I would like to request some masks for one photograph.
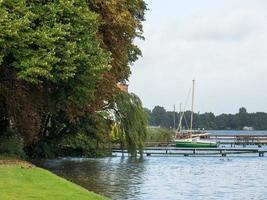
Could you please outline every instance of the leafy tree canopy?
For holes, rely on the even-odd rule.
[[[3,0],[0,5],[0,47],[1,51],[0,54],[1,62],[4,67],[8,67],[14,70],[18,79],[24,81],[34,84],[47,83],[63,86],[56,92],[60,92],[64,99],[75,103],[84,105],[87,100],[92,98],[96,83],[99,79],[102,72],[107,69],[109,60],[108,54],[104,53],[99,46],[95,36],[98,29],[97,19],[97,15],[89,10],[85,0],[73,1],[48,1],[45,3],[41,1],[13,1]]]
[[[142,0],[89,0],[89,8],[99,14],[99,20],[101,24],[99,28],[98,35],[101,42],[101,47],[111,53],[112,60],[111,64],[112,68],[102,76],[103,78],[98,86],[97,97],[94,103],[94,110],[101,109],[104,101],[112,101],[112,98],[116,95],[118,91],[116,87],[116,84],[121,81],[127,80],[131,72],[129,65],[138,59],[141,54],[140,50],[133,42],[135,38],[143,38],[142,22],[146,19],[144,19],[146,8],[146,3]]]
[[[109,130],[109,122],[105,121],[106,117],[98,117],[104,103],[117,102],[120,114],[128,118],[120,118],[119,122],[132,153],[142,147],[143,137],[145,136],[146,120],[139,98],[132,94],[120,94],[116,86],[117,82],[127,80],[130,74],[130,66],[142,53],[133,42],[136,37],[142,38],[142,24],[147,6],[143,0],[50,0],[46,1],[42,0],[31,1],[27,0],[1,0],[0,8],[0,107],[7,107],[0,111],[0,127],[6,127],[11,120],[16,130],[23,135],[27,148],[31,150],[33,143],[42,143],[40,147],[46,149],[46,145],[55,146],[63,143],[74,148],[95,147],[100,142],[105,140]]]
[[[110,68],[110,54],[103,51],[97,38],[98,27],[99,23],[97,14],[91,11],[88,7],[87,1],[83,0],[68,1],[64,0],[46,1],[30,1],[22,0],[16,1],[8,0],[4,0],[0,2],[0,71],[2,75],[0,82],[1,95],[6,102],[8,107],[17,112],[8,112],[17,124],[20,132],[25,135],[34,134],[38,134],[38,126],[40,129],[41,108],[51,106],[55,112],[62,110],[70,113],[70,119],[82,110],[86,109],[88,105],[95,97],[95,93],[97,85],[103,73]],[[33,129],[24,126],[31,126],[37,126]],[[37,101],[38,105],[36,105],[35,99],[42,99]]]

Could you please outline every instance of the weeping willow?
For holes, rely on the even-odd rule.
[[[147,134],[147,115],[144,110],[141,101],[138,96],[132,93],[131,94],[123,92],[120,92],[116,97],[113,106],[112,106],[115,111],[114,116],[115,114],[116,127],[120,130],[116,130],[119,135],[119,139],[122,147],[126,146],[128,152],[131,156],[136,157],[137,155],[137,151],[139,151],[142,157],[142,151]]]

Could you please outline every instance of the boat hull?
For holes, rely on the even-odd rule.
[[[216,144],[218,143],[210,142],[193,141],[175,141],[175,147],[181,147],[196,148],[217,148],[218,145]]]

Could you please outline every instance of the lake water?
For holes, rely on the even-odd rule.
[[[78,159],[71,158],[46,161],[43,166],[59,175],[64,177],[92,191],[109,197],[115,200],[160,200],[164,199],[173,200],[195,200],[210,199],[214,200],[221,199],[228,200],[232,199],[253,200],[262,200],[267,199],[267,158],[253,157],[230,157],[226,158],[218,157],[145,157],[144,162],[134,162],[126,158],[117,157],[97,159]]]
[[[45,161],[40,165],[55,173],[68,179],[90,190],[116,200],[203,200],[207,199],[212,200],[263,200],[267,199],[267,157],[260,157],[256,156],[208,157],[145,157],[143,161],[133,161],[128,158],[115,157],[96,159],[74,158],[65,158]],[[259,134],[259,132],[252,132],[252,134]]]

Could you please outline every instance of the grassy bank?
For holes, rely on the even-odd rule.
[[[46,170],[36,167],[28,163],[16,160],[0,159],[0,199],[9,200],[70,200],[106,200],[107,198],[103,197],[91,192],[89,192],[83,188],[66,180],[55,175]]]

